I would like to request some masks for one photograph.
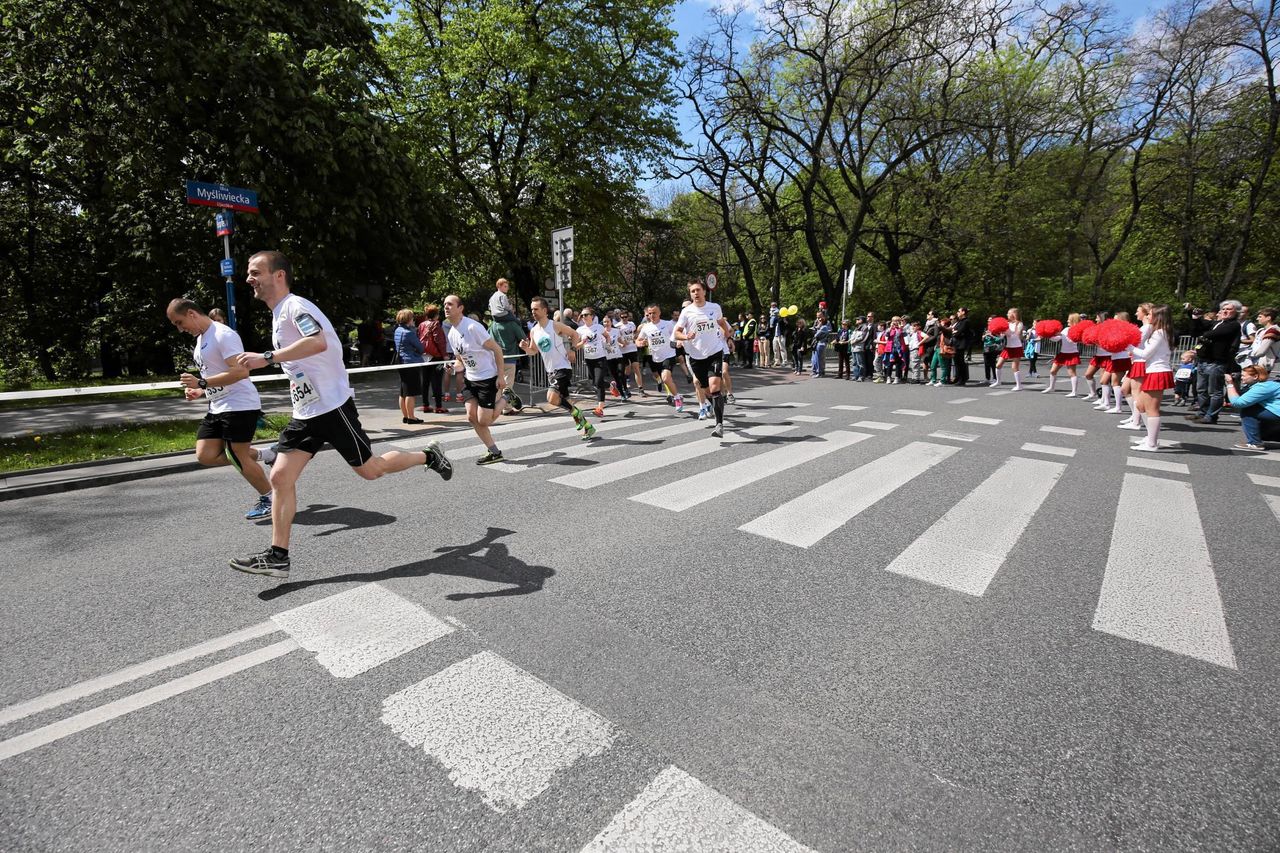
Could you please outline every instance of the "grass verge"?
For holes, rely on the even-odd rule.
[[[177,420],[140,424],[123,424],[106,427],[81,428],[63,432],[0,439],[0,473],[5,473],[108,459],[141,456],[194,449],[198,420]],[[267,429],[258,429],[254,441],[264,441],[276,438],[291,416],[285,413],[265,414]]]

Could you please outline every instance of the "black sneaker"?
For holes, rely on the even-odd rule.
[[[440,446],[438,441],[432,441],[425,447],[426,460],[425,467],[436,472],[446,481],[450,480],[453,474],[453,466]]]
[[[523,410],[523,404],[519,397],[509,388],[502,389],[502,395],[504,399],[517,413]]]
[[[477,459],[476,464],[479,465],[487,465],[497,463],[503,461],[503,454],[499,451],[494,451],[492,452],[487,452],[481,457]]]
[[[271,547],[260,553],[241,558],[234,558],[229,561],[230,567],[236,570],[248,573],[284,578],[289,577],[290,561],[288,557],[276,557]]]

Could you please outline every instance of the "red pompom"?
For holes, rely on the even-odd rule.
[[[1082,342],[1082,339],[1086,332],[1096,325],[1094,321],[1086,319],[1082,319],[1077,323],[1069,327],[1067,331],[1067,337],[1072,341],[1078,344]]]
[[[1087,345],[1097,345],[1099,328],[1098,324],[1090,323],[1089,327],[1085,329],[1081,336],[1081,342]]]
[[[1139,327],[1127,321],[1113,318],[1105,321],[1098,325],[1097,344],[1108,352],[1117,353],[1123,353],[1128,347],[1138,345],[1141,341],[1141,333]]]
[[[987,329],[991,334],[998,335],[1002,335],[1008,332],[1009,327],[1009,323],[1005,318],[999,317],[994,317],[989,320]]]
[[[1038,321],[1034,327],[1035,332],[1038,337],[1042,339],[1052,338],[1061,333],[1063,326],[1059,320],[1052,319]]]

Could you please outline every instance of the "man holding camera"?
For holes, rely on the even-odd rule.
[[[1239,369],[1235,359],[1241,336],[1241,325],[1238,318],[1242,305],[1236,299],[1221,302],[1215,319],[1206,319],[1206,312],[1184,303],[1184,308],[1191,319],[1191,332],[1198,340],[1196,351],[1199,364],[1196,387],[1196,411],[1186,415],[1192,423],[1216,424],[1224,402],[1225,378]]]

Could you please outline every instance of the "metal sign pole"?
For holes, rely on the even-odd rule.
[[[234,289],[234,275],[228,274],[225,280],[228,315],[228,321],[230,328],[234,330],[238,330],[238,321]],[[224,267],[230,267],[233,263],[231,249],[230,233],[223,235],[224,247]]]

